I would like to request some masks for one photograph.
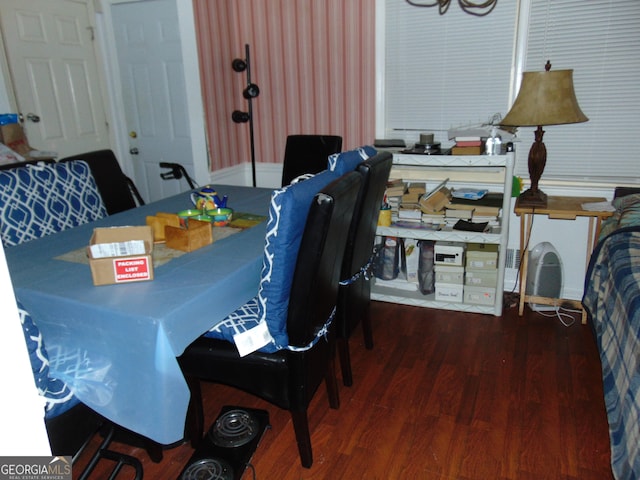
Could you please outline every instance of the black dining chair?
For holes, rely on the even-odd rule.
[[[362,176],[362,186],[355,206],[353,219],[349,231],[347,245],[344,254],[336,315],[337,333],[337,345],[344,386],[351,386],[353,382],[349,345],[349,338],[359,323],[362,324],[365,348],[373,349],[373,336],[369,312],[370,308],[371,279],[369,275],[373,252],[378,216],[392,164],[392,155],[388,152],[381,152],[359,164],[355,170]]]
[[[282,182],[282,186],[290,184],[292,180],[303,174],[315,174],[324,170],[327,168],[327,160],[329,155],[340,152],[342,148],[342,137],[333,135],[297,134],[287,136],[283,165]]]
[[[124,174],[113,151],[109,149],[104,149],[95,151],[83,153],[71,156],[58,160],[58,162],[67,162],[77,160],[83,160],[89,165],[99,191],[109,215],[136,207],[145,203],[132,179]]]
[[[191,389],[192,395],[189,413],[191,438],[202,438],[203,416],[200,380],[230,385],[257,396],[291,413],[302,466],[311,467],[313,458],[307,411],[310,402],[320,384],[325,382],[331,408],[339,408],[339,398],[335,373],[335,326],[332,322],[338,293],[338,285],[346,239],[361,181],[357,172],[351,172],[330,183],[314,196],[310,206],[294,201],[282,206],[293,211],[309,208],[295,262],[286,312],[286,325],[287,345],[270,353],[259,350],[241,357],[233,344],[229,341],[202,336],[190,345],[178,360]]]

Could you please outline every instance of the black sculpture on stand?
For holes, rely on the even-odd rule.
[[[250,146],[252,169],[252,174],[253,186],[256,186],[255,154],[254,141],[253,116],[252,107],[252,99],[257,97],[260,92],[258,86],[251,82],[250,55],[249,45],[245,44],[245,59],[234,59],[232,63],[232,67],[234,71],[240,73],[246,70],[247,74],[247,85],[243,91],[243,96],[248,102],[248,112],[243,112],[236,109],[232,114],[232,120],[236,123],[244,123],[249,122],[250,130]]]

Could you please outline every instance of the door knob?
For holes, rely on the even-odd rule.
[[[129,149],[130,154],[134,155],[138,155],[139,153],[139,152],[138,148],[134,148],[136,147]]]
[[[40,121],[40,117],[37,115],[33,113],[28,113],[26,116],[27,119],[35,123],[41,122]]]

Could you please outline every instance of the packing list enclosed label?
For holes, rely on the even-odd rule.
[[[132,281],[149,280],[151,277],[148,257],[126,257],[128,258],[114,259],[115,282],[118,283]]]

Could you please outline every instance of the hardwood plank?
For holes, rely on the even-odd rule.
[[[224,404],[268,410],[272,427],[266,432],[252,459],[257,478],[300,479],[351,478],[470,480],[493,478],[505,480],[540,479],[612,480],[607,421],[604,406],[599,358],[589,327],[579,323],[566,328],[555,318],[547,318],[526,309],[524,317],[517,316],[517,308],[506,309],[502,317],[435,310],[373,302],[372,313],[375,347],[371,352],[365,349],[360,331],[351,338],[354,386],[340,388],[341,406],[337,411],[330,409],[323,385],[310,405],[309,418],[315,460],[312,469],[301,468],[289,413],[254,397],[222,385],[203,384],[207,425],[211,424]],[[154,465],[142,450],[118,443],[114,448],[141,458],[147,479],[175,479],[192,453],[189,443],[165,451],[163,462]],[[105,470],[101,464],[94,478],[104,478]],[[248,469],[243,479],[254,478]]]

